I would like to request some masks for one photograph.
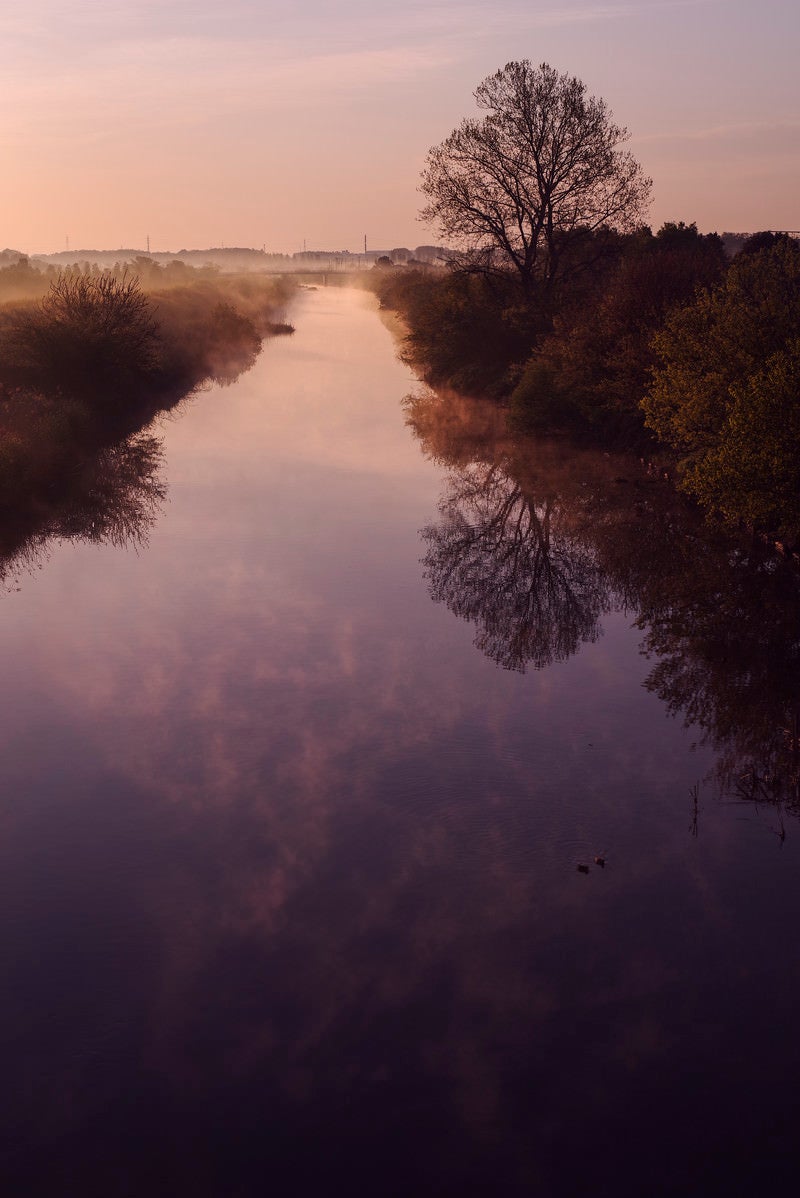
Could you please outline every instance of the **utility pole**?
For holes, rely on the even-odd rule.
[[[67,233],[66,238],[66,247],[67,253],[69,250],[69,236]]]
[[[150,253],[150,237],[148,233],[147,238],[147,254],[149,257]]]

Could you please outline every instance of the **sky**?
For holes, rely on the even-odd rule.
[[[304,248],[345,249],[406,247],[438,241],[437,232],[419,222],[419,176],[427,151],[474,111],[473,91],[481,80],[511,60],[527,58],[581,78],[632,134],[628,146],[654,181],[650,221],[655,229],[665,220],[696,221],[701,231],[800,229],[800,0],[494,0],[483,5],[462,0],[281,0],[3,0],[0,10],[0,154],[0,245],[35,253],[71,248],[143,248],[149,236],[152,250],[241,245],[288,253]]]

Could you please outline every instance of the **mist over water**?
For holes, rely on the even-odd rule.
[[[0,640],[6,676],[0,723],[0,948],[4,962],[4,1172],[10,1192],[95,1195],[243,1195],[348,1189],[361,1194],[672,1194],[692,1175],[702,1193],[748,1193],[785,1177],[794,1163],[795,1011],[800,977],[789,947],[800,909],[792,784],[794,685],[778,666],[793,654],[791,614],[765,645],[752,605],[787,604],[789,584],[773,565],[739,562],[720,544],[697,553],[703,531],[618,460],[542,449],[524,469],[509,446],[475,433],[486,412],[446,406],[435,419],[407,369],[367,295],[321,288],[296,302],[296,336],[269,342],[253,368],[229,386],[210,389],[118,451],[93,491],[97,509],[39,527],[38,569],[28,570],[16,542],[14,584],[0,599]],[[720,608],[737,618],[735,639],[714,625]],[[757,804],[731,788],[748,771]]]

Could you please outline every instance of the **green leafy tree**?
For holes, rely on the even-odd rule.
[[[711,290],[702,290],[693,303],[671,314],[653,342],[658,360],[651,387],[642,404],[647,424],[663,442],[681,453],[682,487],[728,518],[771,527],[796,519],[787,506],[787,454],[798,454],[796,373],[800,340],[800,245],[783,240],[758,253],[735,258],[723,282]],[[734,492],[747,481],[749,498],[734,501]]]
[[[699,286],[716,283],[726,269],[721,238],[699,234],[695,225],[666,223],[655,237],[645,228],[624,241],[616,261],[592,275],[593,291],[582,290],[575,303],[565,304],[555,319],[553,332],[537,346],[511,398],[511,424],[519,430],[560,427],[588,428],[599,438],[637,445],[643,439],[640,400],[649,383],[654,358],[650,342],[671,308],[687,302]]]
[[[800,530],[800,341],[799,337],[772,356],[762,370],[730,388],[731,404],[717,446],[706,455],[701,468],[695,471],[694,491],[698,498],[709,507],[718,511],[730,522],[738,521],[783,532]]]

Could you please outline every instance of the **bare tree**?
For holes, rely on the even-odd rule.
[[[647,207],[652,183],[630,153],[620,148],[629,137],[627,130],[615,124],[605,101],[587,95],[585,84],[544,64],[538,67],[526,60],[510,63],[482,82],[474,94],[478,107],[487,113],[482,119],[465,119],[442,144],[430,150],[422,174],[421,190],[428,201],[420,216],[462,245],[466,266],[488,272],[515,272],[526,293],[539,282],[550,288],[558,276],[561,253],[568,235],[577,231],[595,232],[603,228],[626,231],[638,226]]]

